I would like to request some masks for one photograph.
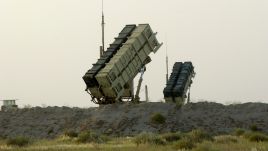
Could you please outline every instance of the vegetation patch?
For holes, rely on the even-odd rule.
[[[234,135],[239,136],[240,136],[244,135],[246,131],[244,129],[238,128],[234,130]]]
[[[213,141],[214,140],[213,137],[204,131],[200,129],[195,129],[197,130],[192,130],[191,132],[187,133],[180,138],[175,145],[175,149],[193,149],[196,145],[197,143],[201,143],[205,140],[209,141]]]
[[[238,141],[238,140],[235,136],[227,135],[222,135],[224,136],[219,136],[215,137],[215,142],[220,144],[224,144],[237,143]]]
[[[152,115],[151,118],[151,122],[155,124],[164,124],[166,120],[166,118],[160,113],[156,113]]]
[[[135,144],[139,145],[142,144],[148,144],[161,145],[165,145],[166,143],[166,141],[161,137],[157,135],[152,133],[148,133],[144,132],[145,133],[142,133],[133,138]]]
[[[18,151],[22,150],[41,151],[79,151],[89,151],[87,150],[96,151],[120,151],[176,151],[228,151],[226,150],[235,151],[268,151],[268,143],[260,141],[260,138],[264,138],[258,136],[258,139],[254,138],[254,141],[250,141],[250,136],[255,136],[261,134],[260,132],[255,132],[249,131],[243,136],[248,138],[239,137],[231,135],[227,135],[219,136],[214,137],[214,141],[205,140],[200,143],[189,137],[189,133],[169,133],[160,135],[151,133],[142,133],[135,137],[115,137],[104,143],[97,143],[91,140],[97,138],[91,136],[97,135],[90,132],[84,132],[78,135],[80,136],[84,135],[84,142],[90,144],[78,143],[76,142],[79,137],[75,138],[74,139],[63,135],[59,138],[51,140],[36,140],[35,142],[21,148],[19,146],[17,142],[12,146],[6,146],[7,140],[0,140],[0,151]],[[101,138],[103,137],[100,134],[95,137]],[[179,140],[176,141],[179,137],[176,136],[182,136]]]
[[[268,136],[259,132],[249,132],[244,135],[246,139],[247,138],[249,141],[254,142],[259,142],[268,141]]]
[[[69,137],[71,138],[75,138],[78,137],[78,133],[73,130],[68,130],[70,131],[66,131],[65,130],[64,135]]]
[[[186,138],[187,137],[194,142],[199,143],[200,143],[205,140],[207,140],[212,141],[213,139],[213,137],[203,130],[199,129],[195,129],[197,130],[192,130],[192,131],[186,134]]]
[[[95,133],[93,133],[89,131],[85,131],[85,132],[80,133],[77,138],[77,142],[80,143],[104,143],[108,141],[109,139],[108,137],[103,135],[99,135]]]
[[[195,149],[194,147],[193,151],[219,151],[214,149],[210,146],[212,145],[206,144],[200,144],[202,145],[198,145]]]
[[[17,146],[22,147],[28,145],[30,142],[29,138],[24,137],[20,136],[13,138],[11,138],[7,139],[7,145],[10,146]]]
[[[255,132],[259,130],[259,129],[256,124],[251,124],[253,125],[249,125],[251,126],[249,127],[251,131]]]
[[[191,149],[195,147],[195,145],[193,141],[191,139],[187,137],[184,137],[178,141],[175,145],[175,149]]]
[[[167,142],[172,142],[180,140],[182,138],[182,134],[179,132],[175,133],[167,133],[162,135],[161,137]]]

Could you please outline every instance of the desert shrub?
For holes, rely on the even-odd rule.
[[[249,125],[251,126],[249,127],[251,131],[254,131],[255,132],[259,130],[256,124],[251,124],[253,125]]]
[[[204,131],[200,129],[195,129],[197,130],[192,130],[191,132],[187,133],[186,137],[187,137],[191,140],[195,142],[199,143],[205,140],[211,140],[212,142],[213,138],[213,137]]]
[[[210,145],[208,144],[203,144],[199,145],[195,148],[194,147],[193,151],[217,151],[219,150],[212,149]]]
[[[155,124],[164,124],[166,120],[166,118],[160,113],[156,113],[152,115],[151,118],[151,122]]]
[[[95,133],[93,133],[89,131],[85,131],[85,132],[80,133],[77,138],[77,142],[80,143],[103,143],[108,141],[109,139],[108,137],[103,135],[99,135]]]
[[[54,131],[54,129],[53,128],[49,128],[47,134],[49,135],[53,133]]]
[[[30,142],[29,138],[24,137],[20,136],[13,138],[11,138],[7,139],[7,145],[10,146],[17,146],[22,147],[28,145]]]
[[[252,134],[253,133],[248,131],[244,133],[243,136],[244,138],[249,139],[249,138]]]
[[[134,143],[138,144],[136,145],[144,144],[148,142],[152,136],[150,135],[154,135],[150,133],[146,133],[144,132],[140,134],[135,137],[134,137],[133,141],[134,139]]]
[[[162,137],[156,136],[152,138],[149,143],[157,145],[165,145],[166,143],[166,141],[161,138]]]
[[[234,135],[238,136],[242,136],[245,132],[245,130],[240,128],[238,128],[234,130]]]
[[[249,132],[244,135],[246,139],[247,138],[249,141],[256,142],[268,141],[268,136],[259,132]]]
[[[161,137],[167,142],[172,142],[180,140],[182,138],[182,134],[178,132],[176,133],[167,133],[162,135]]]
[[[184,137],[178,141],[175,145],[175,148],[176,150],[181,149],[191,149],[195,147],[195,145],[193,141],[189,138],[188,137]]]
[[[142,133],[138,135],[135,137],[134,137],[133,141],[134,139],[134,143],[138,144],[136,145],[145,144],[151,144],[160,145],[164,145],[166,144],[165,140],[158,136],[152,133],[148,133],[144,132],[145,133]]]
[[[237,138],[233,136],[227,135],[223,135],[225,136],[219,136],[215,137],[215,142],[218,143],[222,144],[237,143],[238,142]]]
[[[69,137],[72,138],[78,137],[78,133],[72,130],[68,130],[70,131],[66,131],[65,130],[64,135]]]

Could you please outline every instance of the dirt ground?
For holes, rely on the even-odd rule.
[[[27,109],[20,109],[16,111],[0,112],[0,137],[24,136],[38,138],[53,138],[64,133],[64,131],[71,130],[80,131],[87,130],[91,130],[97,133],[103,133],[108,135],[123,136],[131,136],[145,131],[148,132],[160,133],[180,131],[185,132],[194,129],[201,128],[213,134],[221,134],[230,133],[235,128],[242,128],[249,129],[250,126],[255,125],[262,131],[268,133],[268,104],[256,103],[251,103],[231,105],[226,106],[221,104],[204,102],[194,103],[190,103],[180,108],[173,104],[156,102],[154,103],[146,103],[134,104],[130,103],[116,104],[85,109],[79,108],[57,107],[50,107],[44,108],[38,107]],[[163,124],[153,124],[151,121],[151,116],[155,113],[160,113],[166,118],[166,122]]]

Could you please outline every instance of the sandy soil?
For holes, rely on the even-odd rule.
[[[62,134],[67,130],[73,130],[77,131],[90,130],[100,133],[119,136],[131,136],[143,132],[143,131],[160,133],[164,132],[187,131],[198,128],[201,128],[208,131],[213,134],[218,134],[229,133],[235,128],[244,128],[248,129],[251,125],[255,124],[260,130],[268,133],[268,104],[256,103],[250,103],[225,106],[221,104],[204,102],[198,103],[191,103],[179,108],[174,104],[162,103],[147,103],[135,104],[129,103],[108,105],[95,108],[82,109],[80,108],[56,107],[51,107],[43,108],[37,107],[29,109],[21,109],[16,111],[4,112],[0,112],[0,137],[9,137],[18,135],[39,138],[52,138]],[[151,117],[155,113],[160,113],[166,118],[166,122],[163,124],[152,124]]]

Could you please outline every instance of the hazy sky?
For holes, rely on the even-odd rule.
[[[219,102],[238,101],[242,102],[251,101],[268,101],[268,58],[268,0],[262,0],[133,0],[105,0],[106,34],[106,47],[126,24],[149,23],[154,31],[158,32],[158,39],[168,45],[169,63],[170,71],[175,61],[193,61],[197,75],[194,80],[191,93],[193,99],[207,99]],[[82,77],[85,73],[99,57],[99,47],[101,40],[100,16],[101,12],[101,0],[0,0],[0,99],[18,98],[18,105],[29,104],[34,106],[43,104],[50,105],[64,105],[84,107],[93,105],[90,101],[90,96],[84,91],[85,87]],[[166,46],[164,45],[157,53],[151,55],[152,61],[147,67],[143,84],[147,84],[149,88],[149,96],[152,101],[158,101],[163,98],[163,89],[165,85],[165,62]],[[142,99],[144,92],[142,88]]]

